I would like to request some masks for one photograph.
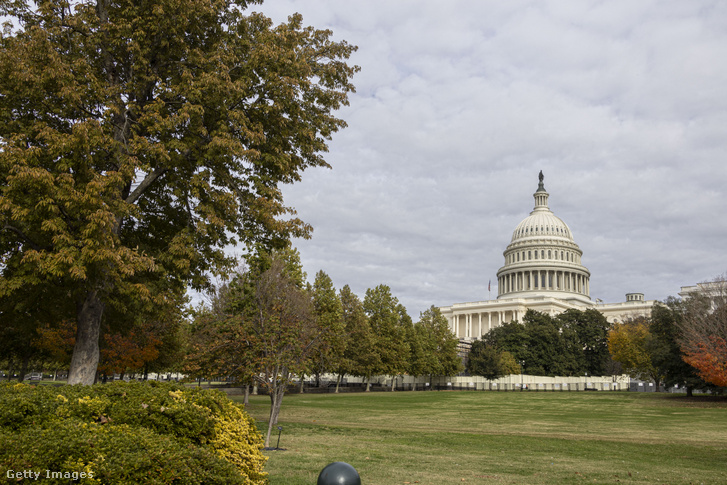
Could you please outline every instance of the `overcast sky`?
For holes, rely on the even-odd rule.
[[[339,114],[350,126],[333,136],[327,160],[334,168],[305,171],[302,182],[285,188],[286,202],[315,228],[311,241],[295,240],[310,280],[319,269],[329,273],[338,289],[347,283],[362,299],[367,288],[387,283],[415,320],[426,307],[488,299],[488,282],[492,280],[492,299],[497,295],[496,275],[516,225],[533,210],[538,171],[543,170],[551,209],[570,226],[591,275],[591,298],[612,302],[624,301],[626,292],[643,292],[646,298],[662,300],[686,287],[727,272],[727,92],[727,1],[413,1],[271,0],[255,8],[279,22],[300,11],[306,25],[331,29],[336,40],[345,39],[359,48],[350,61],[362,67],[354,79],[357,91]]]

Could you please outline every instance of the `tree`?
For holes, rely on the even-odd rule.
[[[691,396],[694,388],[703,388],[707,385],[697,374],[697,370],[683,360],[686,355],[682,352],[679,342],[681,338],[681,332],[680,327],[683,321],[685,310],[685,305],[683,301],[673,297],[669,297],[663,303],[657,302],[652,309],[649,321],[649,336],[646,342],[646,346],[651,357],[651,361],[663,376],[664,386],[673,386],[677,384],[685,386],[687,391],[687,395]]]
[[[433,306],[420,314],[420,319],[414,326],[417,343],[416,347],[412,349],[412,369],[409,374],[416,375],[429,375],[431,384],[432,377],[436,375],[449,376],[459,374],[462,370],[462,362],[457,353],[458,340],[450,330],[447,320],[437,307]]]
[[[0,298],[0,355],[7,359],[10,369],[19,364],[18,379],[21,383],[27,371],[34,365],[47,360],[53,360],[55,352],[52,346],[43,345],[43,330],[57,324],[57,315],[62,314],[69,309],[68,295],[63,292],[62,288],[54,287],[36,287],[19,288],[16,294],[16,298]]]
[[[518,361],[524,361],[526,354],[526,348],[529,339],[524,325],[516,321],[505,323],[504,324],[491,330],[480,338],[488,345],[510,353]]]
[[[723,276],[714,279],[712,282],[699,284],[699,292],[690,296],[687,301],[685,315],[680,325],[681,334],[679,340],[684,357],[684,361],[698,370],[700,377],[706,381],[720,387],[727,387],[727,280]]]
[[[607,331],[610,325],[601,313],[592,309],[585,311],[570,309],[554,317],[544,313],[531,310],[527,310],[522,323],[514,321],[495,328],[483,336],[485,345],[494,349],[489,351],[493,360],[498,352],[508,352],[516,362],[525,362],[524,367],[528,373],[536,375],[552,375],[570,376],[587,374],[596,375],[603,375],[610,363],[607,342]]]
[[[482,376],[488,379],[495,379],[520,372],[521,368],[510,352],[500,350],[493,346],[488,344],[482,339],[474,340],[468,357],[467,365],[467,369],[470,374]]]
[[[361,301],[346,284],[340,291],[340,297],[347,341],[338,371],[339,376],[336,391],[344,374],[350,374],[365,378],[367,383],[366,390],[370,391],[370,378],[381,366],[381,360],[376,348],[375,338]]]
[[[239,360],[247,363],[257,384],[269,393],[271,404],[265,446],[268,446],[273,427],[277,422],[284,394],[294,375],[304,372],[311,356],[319,343],[322,333],[316,322],[312,300],[304,285],[304,275],[297,250],[289,249],[268,254],[260,251],[250,261],[250,269],[237,278],[228,307],[241,343]]]
[[[577,373],[577,358],[572,351],[573,346],[568,344],[557,320],[547,314],[528,310],[525,315],[523,320],[527,337],[526,346],[522,359],[525,363],[525,367],[528,373],[535,375],[556,376],[556,375],[567,376]]]
[[[392,376],[392,391],[396,377],[406,371],[409,359],[409,348],[407,343],[405,327],[412,322],[399,302],[397,298],[392,296],[388,286],[382,284],[372,289],[367,289],[363,303],[363,307],[369,319],[370,325],[375,338],[375,348],[380,360],[380,367],[374,372]]]
[[[584,311],[574,309],[570,309],[556,316],[556,320],[560,323],[563,336],[569,338],[568,332],[574,332],[570,341],[572,345],[568,352],[573,354],[576,367],[573,374],[582,374],[586,372],[592,375],[605,375],[610,355],[608,349],[608,332],[611,326],[602,313],[594,309],[588,309]]]
[[[321,338],[311,357],[311,367],[316,377],[317,385],[320,388],[320,377],[322,373],[336,370],[340,364],[347,343],[346,338],[342,304],[333,285],[331,278],[324,271],[319,271],[316,275],[312,288],[313,310],[317,325],[321,333]]]
[[[101,321],[112,298],[154,300],[158,289],[208,288],[210,274],[230,272],[236,263],[223,251],[228,244],[262,242],[268,247],[282,247],[291,236],[307,236],[311,228],[298,219],[280,220],[295,213],[284,205],[278,184],[298,181],[305,167],[328,166],[320,154],[327,150],[327,140],[346,123],[332,115],[354,89],[349,80],[357,69],[345,63],[355,48],[344,42],[331,42],[329,32],[302,26],[299,14],[277,27],[260,13],[242,14],[249,2],[224,0],[161,0],[150,2],[100,0],[85,2],[39,0],[32,8],[26,1],[1,0],[0,13],[13,18],[19,27],[0,38],[0,255],[3,261],[0,299],[23,297],[26,288],[63,287],[75,304],[74,315],[58,315],[58,321],[74,316],[78,328],[68,382],[92,384],[98,364]]]
[[[649,329],[648,321],[644,318],[640,318],[614,325],[608,335],[608,348],[614,360],[621,363],[625,371],[633,377],[654,380],[658,392],[662,377],[653,363],[647,345],[649,338]]]
[[[198,374],[211,371],[242,378],[245,382],[251,379],[270,395],[271,404],[265,446],[269,445],[270,437],[278,419],[284,394],[294,375],[304,372],[314,351],[320,340],[322,332],[316,321],[311,297],[303,282],[305,278],[297,251],[289,247],[272,253],[259,250],[248,259],[248,267],[220,290],[209,308],[199,312],[192,339],[193,351],[188,361],[188,368]]]

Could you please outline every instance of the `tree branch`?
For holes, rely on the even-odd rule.
[[[36,251],[45,250],[43,249],[47,250],[51,248],[45,248],[38,245],[34,242],[19,229],[13,226],[9,225],[3,225],[3,229],[9,230],[15,233],[19,236]]]
[[[132,204],[136,202],[141,196],[146,189],[157,179],[166,172],[166,168],[157,168],[147,175],[144,179],[130,195],[126,198],[126,202]]]

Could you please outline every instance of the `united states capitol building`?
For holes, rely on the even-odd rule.
[[[542,171],[539,176],[539,186],[533,195],[535,204],[531,213],[515,227],[510,243],[504,252],[504,264],[497,273],[497,299],[477,302],[457,303],[439,309],[449,322],[451,331],[461,340],[468,341],[481,337],[491,329],[512,321],[521,321],[527,310],[533,310],[554,316],[569,309],[583,310],[593,308],[601,312],[609,322],[617,322],[625,319],[649,315],[655,300],[644,300],[643,293],[627,293],[624,302],[612,303],[593,302],[590,297],[590,272],[582,263],[583,252],[575,241],[569,226],[551,211],[548,204],[549,195],[544,186]]]

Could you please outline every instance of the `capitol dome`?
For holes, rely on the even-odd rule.
[[[548,296],[590,304],[589,289],[590,272],[581,263],[582,252],[575,242],[571,231],[567,224],[553,213],[548,206],[548,194],[544,187],[543,176],[541,171],[538,188],[534,194],[535,206],[530,215],[517,225],[513,233],[511,241],[504,253],[506,263],[498,272],[498,299],[511,298],[534,298]]]

